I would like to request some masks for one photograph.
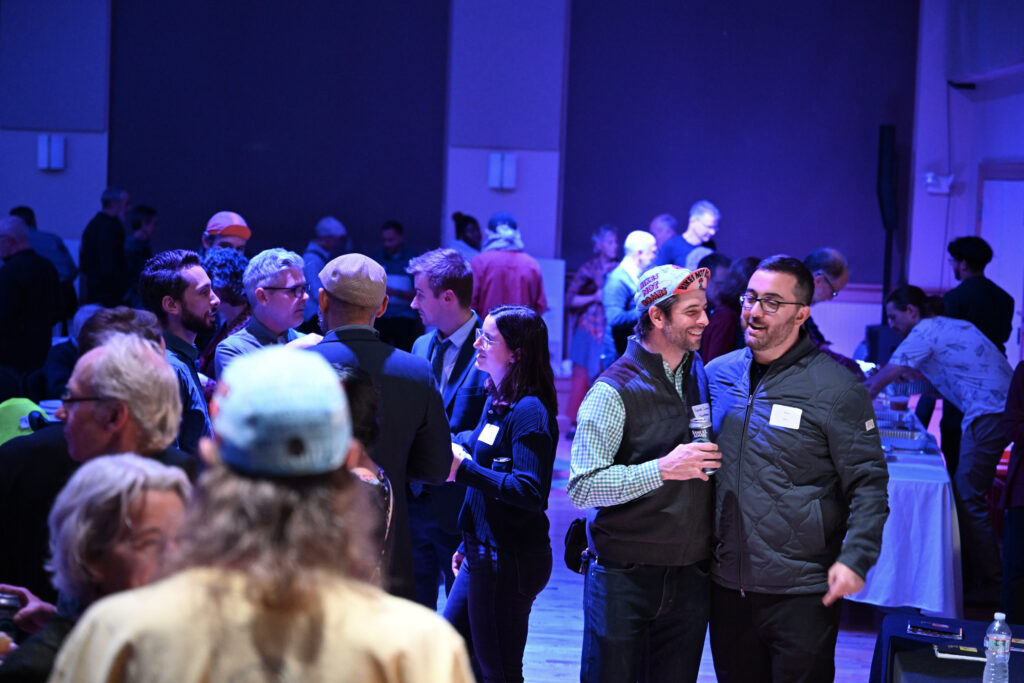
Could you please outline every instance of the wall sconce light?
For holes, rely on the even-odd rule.
[[[490,189],[514,190],[516,183],[516,175],[517,153],[509,153],[493,152],[489,154],[488,177],[488,185]]]
[[[928,194],[939,195],[949,195],[951,192],[951,188],[954,178],[953,174],[944,176],[931,172],[926,172],[923,177],[925,188]]]
[[[65,161],[66,143],[64,135],[59,135],[39,134],[37,140],[37,166],[40,170],[49,171],[61,171],[65,169]]]

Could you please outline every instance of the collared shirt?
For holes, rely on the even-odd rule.
[[[214,363],[216,375],[220,377],[225,367],[235,358],[263,347],[278,344],[285,344],[304,335],[291,328],[280,334],[275,334],[259,321],[254,314],[243,329],[239,330],[218,343],[215,354]]]
[[[573,504],[580,508],[609,506],[628,502],[660,487],[663,483],[657,458],[637,465],[616,465],[613,461],[621,443],[626,418],[625,407],[618,392],[604,382],[596,382],[588,392],[577,414],[577,429],[572,448],[569,494]],[[667,377],[674,387],[681,400],[685,400],[684,382],[688,364],[682,361],[674,371],[663,359],[662,365]],[[582,480],[579,485],[574,485],[575,480]]]
[[[443,368],[440,389],[443,393],[449,382],[460,352],[463,346],[471,335],[476,323],[476,317],[471,315],[467,321],[452,333],[449,337],[442,339],[439,331],[436,341],[437,345],[447,340],[450,344],[445,348],[443,364]]]
[[[199,352],[195,346],[165,330],[163,334],[167,348],[165,356],[177,376],[182,404],[182,415],[177,444],[178,448],[192,455],[197,454],[200,437],[212,435],[212,426],[197,367]]]
[[[969,425],[971,421],[982,415],[1003,413],[1013,371],[1008,362],[992,342],[971,323],[941,316],[920,320],[890,356],[890,363],[918,369],[944,397],[953,402],[964,413],[963,426]]]

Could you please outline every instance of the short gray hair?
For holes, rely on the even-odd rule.
[[[84,607],[100,597],[99,578],[89,566],[103,557],[125,528],[132,501],[146,490],[173,491],[186,503],[192,492],[184,471],[135,454],[122,454],[96,458],[82,465],[70,479],[58,495],[48,517],[50,558],[45,568],[53,574],[53,586]]]
[[[706,200],[699,200],[693,204],[688,215],[691,219],[697,216],[708,214],[712,215],[717,221],[721,216],[719,209],[711,202]]]
[[[317,223],[315,229],[315,233],[316,237],[343,237],[347,235],[347,231],[344,225],[336,218],[332,216],[326,216]]]
[[[302,269],[305,261],[297,253],[281,248],[273,248],[262,251],[250,260],[243,274],[243,284],[246,296],[253,307],[257,302],[255,292],[257,288],[266,286],[272,280],[283,270],[290,268]]]
[[[147,454],[163,451],[176,439],[180,425],[182,408],[177,377],[174,370],[167,362],[158,347],[136,335],[126,334],[115,334],[98,347],[103,353],[93,366],[89,381],[96,396],[124,401],[129,412],[138,424],[139,431],[138,451]]]

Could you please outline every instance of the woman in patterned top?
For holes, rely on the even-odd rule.
[[[588,388],[601,371],[601,356],[605,322],[605,315],[602,303],[602,290],[607,274],[616,267],[618,254],[618,238],[617,227],[610,225],[602,225],[592,235],[595,257],[580,266],[569,286],[566,295],[566,307],[576,319],[570,349],[570,357],[573,363],[570,394],[567,412],[574,422],[566,436],[571,439],[575,432],[575,416]]]

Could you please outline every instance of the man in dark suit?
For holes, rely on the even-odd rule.
[[[485,373],[475,367],[476,354],[473,344],[482,321],[470,308],[473,289],[473,277],[470,265],[462,255],[451,249],[437,249],[410,260],[407,272],[413,276],[414,294],[411,307],[418,312],[425,326],[437,328],[414,341],[412,352],[430,362],[434,378],[441,392],[452,433],[474,430],[486,404]],[[465,496],[465,486],[453,482],[436,487],[412,485],[409,500],[417,594],[417,602],[436,610],[439,579],[444,576],[446,592],[450,591],[454,578],[451,567],[451,559],[461,540],[458,528],[458,514]]]
[[[98,303],[106,307],[113,307],[122,303],[129,287],[124,250],[126,235],[123,222],[130,207],[130,195],[123,189],[109,187],[101,194],[101,209],[89,222],[83,232],[80,247],[79,265],[81,272],[80,287],[82,304]]]
[[[310,349],[321,354],[331,363],[357,366],[371,374],[380,396],[380,437],[372,457],[390,479],[394,498],[386,589],[393,594],[412,599],[415,594],[412,553],[405,491],[409,480],[440,485],[448,477],[451,463],[450,433],[442,401],[428,362],[381,341],[372,323],[387,309],[385,270],[371,258],[358,254],[348,254],[330,261],[320,273],[322,286],[318,294],[322,326],[326,333],[321,343]]]

